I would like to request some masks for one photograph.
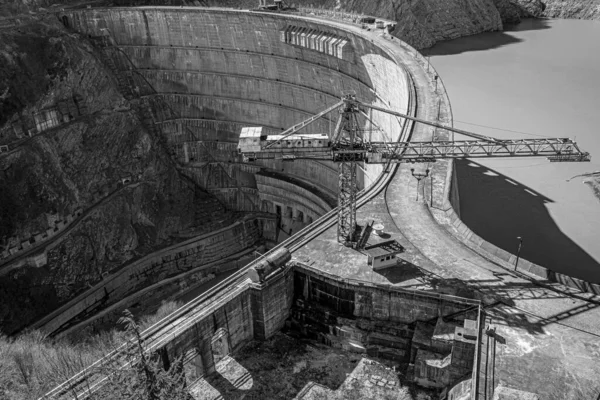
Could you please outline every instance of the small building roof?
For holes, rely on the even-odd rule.
[[[378,257],[398,254],[404,252],[404,247],[399,244],[396,240],[391,240],[364,247],[364,249],[367,254],[372,257]]]

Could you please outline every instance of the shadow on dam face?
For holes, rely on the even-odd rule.
[[[493,244],[513,254],[517,252],[518,236],[523,237],[523,244],[520,256],[525,259],[554,271],[596,283],[600,283],[600,264],[560,230],[549,213],[546,205],[554,201],[526,186],[521,184],[498,172],[471,160],[457,160],[455,164],[458,181],[459,193],[470,193],[460,198],[460,214],[463,221],[473,232]]]

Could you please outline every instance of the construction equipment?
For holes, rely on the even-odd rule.
[[[266,0],[259,0],[258,8],[254,9],[254,11],[273,11],[277,12],[288,11],[297,11],[297,8],[293,6],[289,6],[282,0],[274,0],[274,4],[267,5]]]
[[[575,142],[567,138],[513,139],[499,139],[470,132],[413,117],[408,115],[358,101],[354,93],[344,94],[340,102],[277,135],[264,135],[261,128],[242,128],[238,149],[246,162],[264,159],[292,160],[297,159],[330,160],[339,163],[338,226],[338,241],[347,246],[356,248],[358,243],[356,222],[357,166],[359,162],[381,164],[415,162],[434,162],[438,159],[491,157],[523,157],[540,156],[574,162],[590,161],[589,153],[581,151]],[[473,138],[475,140],[408,142],[389,142],[371,141],[364,137],[359,117],[373,124],[365,110],[371,109]],[[331,137],[321,134],[299,134],[298,131],[308,126],[318,119],[338,109],[339,116]]]

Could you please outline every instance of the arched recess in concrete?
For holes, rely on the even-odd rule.
[[[210,342],[213,358],[215,364],[230,354],[231,350],[229,335],[226,329],[220,327],[213,335]]]
[[[201,377],[205,376],[206,373],[203,360],[202,359],[202,355],[198,347],[194,347],[185,351],[184,360],[184,372],[188,385],[191,384]]]

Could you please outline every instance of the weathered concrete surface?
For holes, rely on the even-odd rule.
[[[427,397],[418,397],[413,388],[409,388],[399,381],[396,373],[390,368],[378,362],[362,358],[359,354],[346,352],[316,343],[307,343],[283,334],[278,334],[266,342],[251,342],[235,354],[227,357],[216,364],[216,376],[189,383],[190,393],[197,400],[254,398],[273,399],[380,399],[411,400],[422,399]]]
[[[390,283],[406,287],[415,287],[482,299],[492,306],[497,299],[508,303],[508,312],[499,306],[489,312],[496,318],[499,334],[509,336],[509,332],[500,327],[503,323],[514,332],[513,339],[506,342],[506,352],[497,351],[497,374],[505,385],[520,388],[524,385],[532,386],[539,393],[553,399],[583,398],[594,390],[594,376],[600,373],[598,363],[565,365],[565,358],[560,358],[562,366],[548,375],[555,378],[541,384],[512,373],[515,368],[525,371],[533,364],[543,368],[556,354],[549,351],[563,345],[566,354],[582,354],[581,348],[595,349],[597,325],[600,320],[595,303],[580,293],[577,298],[558,285],[541,287],[522,276],[511,273],[509,266],[487,260],[466,247],[434,219],[428,207],[421,201],[415,201],[416,196],[430,200],[437,206],[446,204],[435,199],[447,198],[445,191],[448,163],[439,163],[434,167],[433,184],[418,187],[409,166],[403,166],[385,192],[360,210],[359,222],[363,223],[372,219],[383,222],[388,233],[406,248],[405,258],[408,262],[382,274],[373,273],[366,265],[367,258],[335,243],[335,230],[331,229],[296,254],[298,260],[312,262],[314,266],[341,276]],[[443,96],[440,106],[431,94],[433,90],[432,76],[425,73],[422,65],[415,61],[411,49],[393,46],[390,42],[368,33],[362,33],[374,42],[390,48],[396,58],[391,60],[385,56],[384,66],[394,62],[406,65],[416,82],[419,96],[419,116],[433,121],[441,114],[442,119],[449,117],[447,99]],[[413,139],[427,140],[437,133],[418,127],[413,134]],[[523,352],[518,359],[510,357],[519,348],[548,348],[548,352]],[[385,79],[390,76],[384,72],[378,75],[388,92],[392,92],[397,88]],[[571,341],[563,340],[558,329],[568,330]],[[215,331],[218,326],[212,325],[200,331],[202,338],[209,330]],[[532,343],[522,347],[520,340],[531,335]],[[395,133],[400,133],[397,122],[390,120],[389,124]],[[284,121],[288,117],[276,107],[271,107]],[[228,293],[234,298],[240,287],[233,287]],[[198,318],[202,318],[211,310],[198,310]],[[180,349],[189,347],[191,343],[181,343]],[[178,347],[177,338],[172,346]],[[534,321],[532,315],[541,320]]]
[[[419,395],[414,391],[403,385],[395,371],[376,361],[363,358],[356,366],[339,387],[333,390],[327,387],[312,382],[306,385],[304,389],[299,393],[295,399],[302,400],[341,400],[378,399],[411,400],[421,398],[427,398],[423,395]]]
[[[288,206],[293,208],[294,221],[282,220],[288,234],[291,225],[297,225],[298,219],[308,222],[315,219],[330,208],[324,203],[337,195],[337,167],[329,162],[304,161],[285,165],[280,161],[264,161],[259,164],[311,183],[308,187],[283,177],[272,177],[268,169],[259,180],[252,177],[260,170],[251,171],[243,165],[235,151],[240,127],[246,125],[265,126],[268,132],[274,133],[320,111],[323,105],[336,103],[344,90],[353,90],[364,101],[405,112],[407,105],[407,81],[402,69],[390,60],[386,53],[363,38],[320,21],[228,10],[149,8],[71,11],[60,14],[66,24],[78,31],[94,36],[107,35],[120,51],[113,53],[117,67],[125,72],[133,67],[140,73],[132,78],[141,94],[152,99],[155,119],[159,120],[169,145],[188,176],[231,208],[238,211],[274,211],[277,206],[282,209]],[[343,58],[282,42],[280,32],[287,27],[315,29],[345,38],[350,42],[344,47]],[[401,127],[398,119],[387,114],[375,111],[371,118],[395,140],[400,133]],[[327,132],[333,130],[336,115],[331,115],[310,125],[307,132]],[[360,175],[358,184],[360,188],[370,184],[383,167],[371,164],[366,169],[366,176]],[[139,25],[124,25],[123,20],[138,21]],[[380,132],[375,132],[373,139],[386,139]]]
[[[329,308],[342,315],[358,318],[364,318],[374,321],[389,321],[409,324],[418,321],[424,321],[457,313],[466,309],[479,305],[479,301],[458,297],[412,290],[405,290],[399,286],[389,285],[365,285],[364,281],[348,279],[348,277],[338,278],[337,274],[325,274],[317,268],[306,266],[297,262],[294,266],[294,289],[296,296]]]
[[[142,289],[146,286],[157,283],[175,274],[196,268],[203,265],[209,266],[213,262],[220,260],[257,244],[261,236],[259,224],[248,218],[244,221],[237,222],[228,227],[186,241],[151,254],[124,267],[114,274],[105,276],[102,282],[78,296],[32,325],[32,329],[40,329],[51,334],[64,329],[75,323],[88,318],[101,309],[112,305],[131,294]],[[217,269],[213,267],[209,272],[216,273]]]
[[[406,263],[380,273],[371,271],[366,264],[366,256],[339,245],[336,241],[335,230],[331,229],[294,254],[298,260],[312,262],[314,267],[345,277],[415,288],[426,289],[485,300],[490,305],[499,300],[508,304],[489,311],[500,334],[512,337],[496,353],[496,384],[534,392],[547,399],[575,399],[586,398],[598,391],[596,377],[600,375],[600,354],[598,350],[600,322],[600,298],[548,282],[542,286],[525,275],[512,273],[512,266],[504,262],[486,259],[465,246],[433,217],[423,198],[430,200],[432,191],[435,206],[444,206],[446,201],[438,202],[439,196],[447,198],[442,188],[447,178],[447,170],[443,163],[434,166],[433,187],[430,183],[418,185],[408,165],[403,165],[384,193],[359,210],[359,223],[363,224],[372,220],[383,223],[388,234],[407,249],[401,256]],[[430,120],[437,120],[438,106],[431,77],[409,52],[398,50],[394,52],[398,58],[410,71],[416,82],[419,99],[419,117]],[[425,140],[431,138],[432,131],[418,127],[411,138]],[[451,117],[447,110],[447,97],[442,96],[441,118]],[[420,166],[414,171],[424,170],[426,166]],[[545,375],[542,383],[538,375]]]

